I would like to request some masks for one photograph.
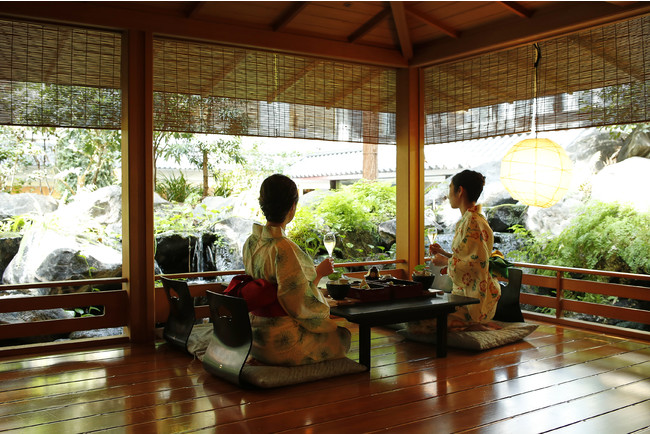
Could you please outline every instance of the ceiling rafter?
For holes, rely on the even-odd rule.
[[[460,31],[446,24],[441,21],[434,18],[429,15],[426,15],[416,10],[410,6],[405,6],[406,12],[436,30],[441,31],[450,36],[454,38],[460,38]]]
[[[207,85],[202,88],[202,95],[212,94],[215,88],[231,73],[246,59],[247,53],[244,51],[237,50],[234,55],[233,60],[228,66],[222,69],[221,74],[217,74],[213,75],[212,79]]]
[[[374,69],[371,73],[364,76],[362,80],[355,82],[353,87],[349,88],[344,88],[330,99],[326,101],[324,101],[324,105],[328,108],[334,107],[338,102],[353,94],[357,90],[361,88],[385,71],[378,69]]]
[[[273,22],[272,27],[273,31],[279,31],[283,29],[308,5],[309,1],[301,1],[297,2],[291,2],[291,5],[284,10],[280,16]]]
[[[500,1],[496,2],[503,6],[507,9],[514,13],[523,18],[530,18],[534,12],[522,6],[519,2],[511,1]]]
[[[290,79],[286,81],[267,97],[267,102],[270,103],[274,102],[277,98],[285,92],[292,87],[306,75],[323,62],[319,59],[315,59],[306,64],[304,68],[303,68]]]
[[[635,69],[630,62],[623,57],[617,57],[615,53],[607,52],[595,52],[591,43],[585,40],[585,37],[578,34],[573,35],[569,35],[568,39],[573,42],[578,44],[582,48],[587,49],[595,56],[605,61],[616,69],[625,73],[640,82],[645,82],[645,76],[643,72]]]
[[[58,39],[57,43],[56,52],[59,53],[63,49],[64,45],[68,43],[72,36],[72,31],[69,29],[62,29],[60,33],[64,36],[60,39]],[[44,79],[48,80],[57,67],[58,65],[58,55],[57,57],[53,57],[47,66],[44,65]],[[58,38],[59,33],[57,33]]]
[[[369,32],[375,27],[383,20],[388,17],[391,11],[390,7],[386,7],[378,13],[352,33],[348,37],[348,42],[354,42]]]
[[[391,1],[390,6],[397,33],[397,37],[399,42],[402,54],[406,59],[410,59],[413,55],[413,49],[409,32],[408,24],[406,18],[406,14],[404,9],[404,5],[402,1]]]
[[[204,7],[207,3],[204,1],[197,1],[193,2],[190,2],[190,4],[186,9],[185,14],[186,18],[195,18]]]

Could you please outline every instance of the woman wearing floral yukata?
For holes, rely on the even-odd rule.
[[[243,257],[246,273],[256,279],[263,279],[277,285],[277,300],[287,315],[266,317],[250,314],[253,337],[252,356],[263,363],[288,366],[308,364],[345,357],[350,345],[350,331],[339,326],[331,319],[329,306],[317,286],[321,278],[333,272],[332,258],[328,258],[315,267],[311,258],[284,234],[286,225],[294,218],[298,201],[298,192],[295,182],[283,175],[275,174],[265,179],[261,185],[259,203],[267,221],[266,225],[254,224],[252,233],[244,244]]]
[[[434,255],[431,261],[438,266],[447,266],[448,273],[453,282],[452,293],[480,299],[480,303],[461,307],[448,316],[448,327],[452,330],[486,330],[499,327],[489,323],[494,316],[501,291],[498,281],[489,271],[489,260],[493,247],[493,233],[481,211],[481,205],[476,204],[485,184],[485,178],[481,173],[465,169],[451,178],[448,198],[453,209],[459,209],[462,217],[456,226],[451,253],[444,250],[439,244],[435,243],[429,246],[430,254]],[[409,333],[429,333],[435,330],[435,320],[424,320],[409,323]]]

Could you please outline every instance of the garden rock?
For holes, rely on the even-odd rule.
[[[4,313],[0,313],[0,324],[18,324],[42,321],[66,319],[73,318],[75,313],[60,308],[52,309],[28,311]],[[56,339],[66,338],[68,334],[47,335],[45,334],[41,336],[32,336],[14,339],[9,342],[0,341],[0,346],[9,345],[16,345],[37,343],[46,342],[50,342]],[[47,327],[43,327],[43,331],[47,332]]]
[[[524,215],[525,221],[524,225],[527,229],[536,234],[550,234],[557,237],[563,230],[567,228],[571,220],[579,209],[583,206],[582,200],[575,195],[565,197],[552,206],[548,208],[533,207],[533,206],[528,207]]]
[[[378,228],[379,235],[382,241],[385,245],[390,246],[395,243],[396,239],[396,218],[388,221],[381,223]]]
[[[100,338],[104,337],[115,336],[124,334],[124,329],[121,327],[117,327],[115,328],[108,328],[89,330],[74,331],[69,334],[68,338],[71,339]]]
[[[38,194],[32,193],[11,194],[2,192],[0,195],[0,220],[22,215],[39,216],[55,211],[58,207],[58,201],[50,196],[46,196]]]
[[[484,209],[484,213],[492,230],[496,232],[512,232],[511,227],[517,225],[524,225],[525,221],[523,216],[528,206],[522,205],[503,204],[497,206],[486,208]]]
[[[6,268],[18,251],[22,237],[22,235],[18,233],[0,233],[0,278],[4,272]]]
[[[616,202],[629,205],[641,212],[650,211],[650,195],[647,189],[650,184],[650,158],[632,157],[621,162],[606,167],[592,178],[591,185],[591,198],[597,200],[609,203]]]
[[[627,137],[617,156],[617,161],[621,162],[627,159],[634,157],[650,158],[650,133],[637,129]]]
[[[118,185],[114,185],[101,188],[94,191],[83,191],[75,196],[72,202],[62,206],[57,210],[56,215],[62,223],[70,222],[73,227],[88,227],[90,221],[103,226],[122,222],[122,188]]]
[[[20,245],[19,251],[6,268],[3,275],[3,283],[13,284],[37,282],[60,281],[94,278],[116,277],[121,276],[122,266],[122,252],[80,236],[70,236],[51,230],[45,230],[41,228],[32,228],[25,233]],[[37,295],[42,295],[89,291],[92,287],[86,286],[81,287],[43,288],[31,291]],[[114,285],[99,289],[116,289]]]
[[[194,216],[207,218],[211,221],[217,221],[231,215],[231,213],[237,203],[237,198],[234,196],[227,197],[215,196],[208,196],[202,200],[201,204],[197,205],[193,210]]]

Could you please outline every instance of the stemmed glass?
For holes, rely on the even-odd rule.
[[[436,238],[438,233],[436,227],[430,227],[426,228],[425,233],[429,241],[430,245],[434,244]]]
[[[328,252],[328,253],[331,258],[336,244],[336,234],[333,232],[329,232],[324,235],[323,242],[325,247]]]

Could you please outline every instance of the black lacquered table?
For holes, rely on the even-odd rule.
[[[442,296],[421,297],[375,302],[369,302],[332,306],[330,310],[331,315],[339,316],[359,325],[359,362],[370,369],[370,327],[385,325],[417,320],[436,318],[437,322],[436,337],[437,337],[436,352],[437,357],[447,357],[447,315],[454,312],[456,307],[479,303],[479,299],[444,293]]]

